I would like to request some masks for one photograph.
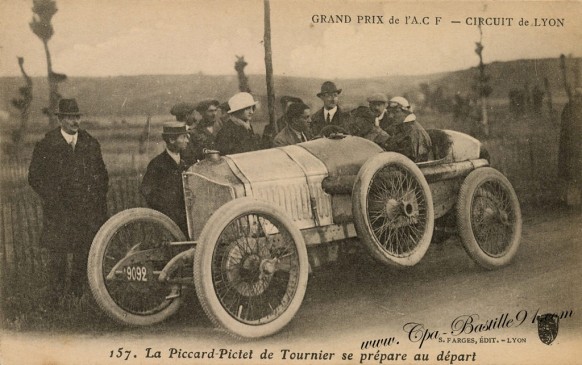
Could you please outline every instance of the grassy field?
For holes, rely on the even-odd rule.
[[[0,240],[8,234],[7,230],[22,229],[20,222],[28,221],[26,228],[32,233],[13,237],[29,241],[26,245],[31,247],[29,251],[22,251],[21,257],[28,252],[36,253],[36,263],[31,266],[24,265],[15,272],[2,271],[4,276],[1,280],[1,327],[14,330],[79,331],[89,328],[106,331],[118,327],[97,308],[88,292],[82,298],[63,297],[57,308],[49,309],[43,303],[43,299],[49,288],[45,278],[42,250],[37,247],[40,213],[37,208],[32,216],[27,213],[30,209],[23,205],[22,201],[32,200],[31,204],[38,204],[38,200],[26,183],[27,168],[34,143],[39,140],[46,131],[41,121],[32,121],[31,133],[27,136],[18,160],[9,160],[5,153],[9,148],[7,128],[0,131],[3,160],[1,179],[0,199],[5,211],[10,205],[19,209],[18,214],[26,215],[26,219],[16,217],[17,225],[11,225],[4,219],[5,226],[0,228]],[[490,134],[488,138],[481,137],[478,126],[466,121],[453,121],[451,114],[419,113],[418,118],[426,128],[442,128],[458,130],[477,136],[484,142],[492,157],[492,165],[508,177],[514,186],[526,213],[533,212],[548,204],[554,204],[558,201],[557,158],[559,130],[559,105],[555,106],[553,115],[546,110],[541,114],[529,112],[519,117],[512,116],[504,105],[497,105],[491,111]],[[165,116],[154,116],[151,120],[150,137],[144,152],[140,154],[139,136],[143,132],[146,116],[123,117],[102,117],[86,122],[86,128],[100,141],[105,161],[113,181],[109,196],[110,215],[122,209],[142,204],[136,188],[149,160],[164,148],[160,135],[163,122],[172,118]],[[264,124],[264,111],[256,114],[257,123],[256,130],[261,131]],[[3,260],[7,259],[7,248],[3,246]],[[12,242],[23,246],[24,242]]]

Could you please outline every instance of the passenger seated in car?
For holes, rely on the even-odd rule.
[[[289,106],[285,115],[287,123],[285,127],[276,135],[273,141],[273,145],[277,147],[286,146],[308,141],[310,138],[310,128],[311,118],[310,107],[301,102],[299,103],[294,103]]]
[[[351,111],[350,120],[348,124],[349,133],[352,135],[362,137],[372,141],[382,146],[390,137],[381,127],[375,124],[376,115],[371,109],[365,106],[361,106]]]
[[[388,131],[390,138],[382,145],[385,150],[397,152],[406,156],[415,162],[423,162],[429,160],[429,153],[432,148],[431,140],[429,135],[417,120],[415,115],[412,111],[409,103],[404,97],[395,97],[390,100],[388,110],[394,119],[394,123]]]

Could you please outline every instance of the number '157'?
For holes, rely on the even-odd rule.
[[[121,347],[116,350],[111,350],[110,353],[110,358],[114,358],[112,357],[119,358],[127,361],[131,353],[131,350],[123,350],[123,348]]]

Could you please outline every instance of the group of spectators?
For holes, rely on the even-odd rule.
[[[327,136],[334,133],[351,134],[369,139],[379,144],[387,150],[399,152],[416,162],[426,161],[431,147],[431,139],[417,120],[409,102],[405,98],[398,96],[389,100],[383,93],[376,93],[367,98],[368,106],[362,106],[348,112],[339,107],[339,97],[342,91],[332,81],[326,81],[321,86],[320,92],[316,94],[323,101],[323,106],[315,112],[300,98],[292,96],[284,96],[280,99],[283,115],[274,122],[266,125],[261,136],[254,132],[252,119],[257,103],[251,94],[243,92],[235,94],[227,103],[220,104],[217,100],[205,100],[196,105],[188,103],[179,103],[172,108],[171,113],[176,116],[176,121],[184,123],[190,142],[181,155],[188,165],[204,158],[204,150],[217,150],[224,155],[295,144]],[[193,117],[195,110],[200,118]]]
[[[342,110],[339,104],[340,89],[332,81],[325,81],[317,95],[324,105],[312,115],[310,107],[297,97],[286,96],[281,98],[283,114],[276,122],[266,125],[262,137],[255,132],[251,123],[257,104],[252,95],[245,92],[238,93],[222,104],[215,100],[205,100],[197,104],[177,103],[170,111],[176,120],[164,124],[162,134],[166,147],[163,152],[151,160],[139,188],[149,207],[168,215],[187,235],[187,226],[181,173],[205,157],[205,150],[217,150],[224,155],[294,144],[339,133],[355,135],[372,140],[387,150],[399,152],[417,162],[426,161],[431,147],[430,137],[417,121],[408,101],[402,97],[387,98],[384,94],[372,94],[367,100],[370,105],[357,108],[350,112]],[[70,293],[79,296],[86,290],[87,260],[92,240],[107,218],[106,196],[108,188],[108,174],[102,157],[100,145],[96,139],[79,127],[81,114],[75,99],[61,99],[57,113],[60,125],[49,133],[35,146],[29,170],[29,183],[42,199],[44,220],[41,243],[48,251],[48,277],[50,281],[49,304],[58,302],[65,293],[65,279],[70,272]],[[68,264],[70,254],[72,265]]]

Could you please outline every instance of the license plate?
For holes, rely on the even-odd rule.
[[[123,272],[126,280],[132,282],[142,282],[146,283],[152,281],[153,273],[151,268],[147,265],[131,265],[124,267]]]

